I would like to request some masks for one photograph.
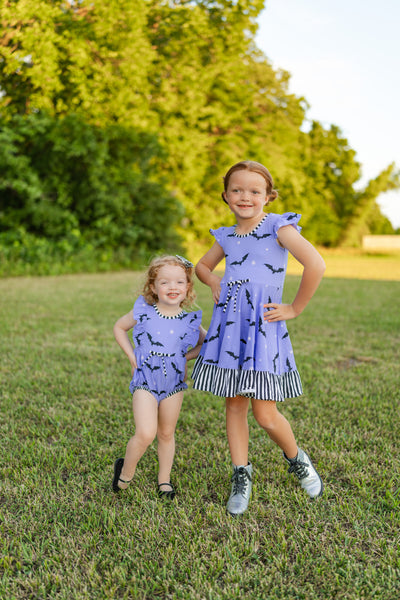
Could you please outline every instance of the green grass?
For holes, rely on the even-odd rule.
[[[133,430],[129,387],[129,364],[112,337],[112,324],[133,305],[139,277],[132,273],[105,274],[0,280],[1,376],[0,598],[8,599],[176,599],[191,600],[274,599],[398,600],[400,570],[399,541],[400,509],[398,433],[399,383],[400,282],[325,279],[304,315],[288,324],[305,393],[300,399],[286,401],[280,408],[290,421],[300,445],[310,452],[325,482],[325,496],[313,503],[287,473],[281,453],[250,416],[250,456],[255,472],[254,492],[248,512],[236,520],[224,513],[229,490],[230,462],[226,438],[223,400],[191,390],[187,391],[177,430],[177,455],[172,475],[179,492],[173,504],[160,502],[156,494],[156,447],[151,447],[139,464],[135,482],[126,493],[115,496],[110,489],[114,459],[124,454],[126,443]],[[197,286],[206,326],[211,316],[210,296],[204,286]],[[287,277],[286,299],[293,297],[299,278]]]

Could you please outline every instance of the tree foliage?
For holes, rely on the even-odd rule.
[[[61,238],[73,240],[77,246],[88,244],[96,251],[111,250],[120,255],[123,247],[132,252],[129,262],[150,252],[179,246],[179,239],[173,228],[182,211],[179,204],[166,189],[158,174],[157,163],[163,159],[163,152],[154,136],[115,125],[102,128],[86,123],[82,118],[72,114],[62,118],[56,118],[40,113],[24,117],[17,115],[2,125],[0,133],[0,162],[2,169],[0,184],[0,232],[4,233],[13,229],[22,230],[33,236],[56,242]]]
[[[188,248],[208,237],[208,227],[226,223],[228,216],[220,197],[222,176],[233,162],[249,157],[268,165],[281,194],[272,210],[296,210],[303,213],[303,224],[307,237],[314,242],[334,246],[342,243],[357,245],[364,231],[394,231],[379,210],[375,200],[380,193],[399,186],[399,176],[393,164],[362,189],[356,189],[361,170],[355,154],[337,126],[326,128],[314,121],[306,130],[307,102],[289,92],[289,73],[274,68],[255,45],[256,20],[265,3],[261,0],[138,0],[129,3],[116,0],[50,0],[3,0],[0,10],[2,33],[0,40],[0,112],[3,142],[0,167],[7,175],[1,185],[2,231],[22,224],[36,236],[64,235],[73,230],[84,231],[85,238],[101,239],[110,246],[137,243],[149,249],[171,243],[173,226],[183,237]],[[159,237],[157,221],[165,223],[167,235]],[[152,219],[146,217],[145,203],[152,207]],[[184,219],[177,207],[184,205]]]

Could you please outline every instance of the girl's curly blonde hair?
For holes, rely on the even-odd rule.
[[[193,281],[194,267],[193,265],[184,259],[178,256],[169,255],[165,255],[156,258],[151,261],[146,273],[146,279],[142,293],[145,300],[149,305],[153,305],[158,301],[158,297],[152,290],[159,271],[163,266],[170,265],[182,267],[186,274],[187,281],[188,285],[186,297],[181,304],[182,307],[189,308],[196,298]]]

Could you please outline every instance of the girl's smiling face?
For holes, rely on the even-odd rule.
[[[159,268],[157,276],[151,288],[153,292],[158,298],[158,305],[160,309],[163,305],[166,308],[179,307],[186,298],[188,287],[188,283],[186,273],[184,268],[177,265],[167,264]]]
[[[247,170],[237,170],[230,176],[228,186],[224,196],[230,208],[239,221],[248,219],[257,220],[264,214],[263,210],[268,200],[266,182],[263,176],[258,173]]]

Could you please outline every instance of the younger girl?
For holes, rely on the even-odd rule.
[[[127,488],[133,477],[138,461],[157,435],[159,456],[158,495],[173,499],[176,490],[169,479],[175,452],[175,430],[183,399],[183,390],[187,388],[185,381],[187,361],[197,357],[206,332],[201,326],[201,311],[187,312],[181,308],[194,300],[192,263],[179,256],[165,256],[153,260],[149,267],[143,293],[134,304],[133,310],[118,320],[113,328],[116,340],[129,359],[133,376],[129,388],[133,395],[133,410],[135,425],[135,435],[128,441],[125,457],[116,460],[114,466],[113,490],[117,492]],[[126,332],[133,329],[134,350]]]
[[[290,471],[297,476],[306,492],[313,498],[322,494],[323,484],[308,455],[298,447],[290,425],[277,408],[277,402],[303,394],[285,321],[297,317],[304,309],[318,287],[325,269],[324,261],[315,248],[300,235],[298,223],[300,215],[293,213],[277,214],[264,212],[264,207],[277,197],[269,171],[261,164],[251,161],[242,161],[230,168],[224,178],[224,190],[222,197],[236,217],[237,225],[210,230],[215,239],[214,244],[196,266],[196,273],[200,280],[210,287],[215,305],[207,337],[193,369],[194,388],[226,397],[226,423],[228,440],[233,467],[232,490],[227,506],[228,512],[235,516],[247,510],[252,484],[252,466],[248,461],[248,430],[247,415],[250,398],[254,416],[270,437],[282,450]],[[302,279],[296,296],[291,304],[281,304],[288,251],[304,266]],[[224,257],[226,262],[225,274],[222,279],[212,272]]]

